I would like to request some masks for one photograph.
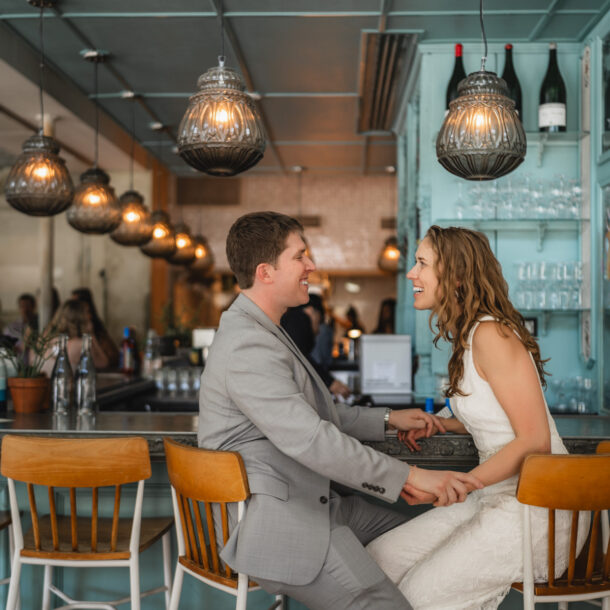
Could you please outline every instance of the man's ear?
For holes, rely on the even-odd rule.
[[[261,263],[256,267],[255,274],[255,279],[262,283],[267,284],[272,283],[273,279],[273,266],[268,263]]]

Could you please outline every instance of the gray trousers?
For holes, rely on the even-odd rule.
[[[386,576],[364,548],[371,540],[406,521],[407,517],[387,508],[370,504],[360,496],[339,497],[331,494],[330,504],[331,529],[329,550],[321,571],[310,584],[298,586],[255,578],[262,588],[272,594],[284,594],[304,604],[311,610],[372,610],[413,610],[411,606],[393,583]],[[359,565],[355,571],[346,566],[353,566],[355,559]]]

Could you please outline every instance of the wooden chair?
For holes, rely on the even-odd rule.
[[[188,573],[201,581],[236,597],[236,610],[245,610],[248,593],[261,588],[245,574],[236,573],[219,559],[217,534],[222,536],[221,548],[227,541],[230,535],[228,522],[227,503],[238,503],[238,520],[242,519],[246,500],[250,495],[246,471],[240,454],[236,452],[211,451],[183,445],[165,437],[164,441],[167,466],[171,487],[178,542],[178,557],[170,605],[170,610],[178,609],[184,574]],[[277,596],[271,608],[284,608],[283,596]]]
[[[610,552],[607,536],[600,536],[600,524],[610,505],[610,455],[531,455],[526,458],[521,469],[516,498],[523,504],[524,524],[523,547],[524,583],[513,583],[513,587],[524,592],[524,610],[533,610],[536,602],[559,602],[558,610],[567,610],[569,601],[602,599],[602,610],[610,610]],[[531,539],[530,506],[547,508],[549,513],[548,582],[534,582],[533,573]],[[555,567],[555,510],[572,510],[569,563],[564,574],[557,578]],[[592,511],[590,533],[578,557],[576,553],[579,511]]]
[[[7,605],[8,610],[14,609],[19,590],[22,564],[45,565],[42,609],[47,610],[51,607],[51,592],[67,603],[62,608],[84,607],[113,609],[118,604],[130,602],[132,610],[139,610],[141,597],[165,591],[165,604],[167,608],[171,587],[170,538],[173,517],[142,518],[144,480],[152,475],[147,440],[136,437],[89,439],[56,439],[7,435],[3,438],[0,460],[0,471],[7,478],[12,519],[14,526],[15,546]],[[108,602],[85,602],[74,600],[52,584],[54,566],[61,567],[129,567],[131,596]],[[165,585],[140,593],[139,576],[139,554],[162,537]],[[26,483],[32,527],[24,536],[19,515],[15,481]],[[123,485],[137,483],[132,517],[119,517]],[[111,518],[99,516],[100,498],[109,486],[114,507]],[[46,488],[49,515],[41,516],[39,506],[46,502],[40,487]],[[87,510],[77,511],[77,497],[80,505],[86,504]],[[65,516],[57,507],[66,503]]]

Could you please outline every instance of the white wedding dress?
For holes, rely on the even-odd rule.
[[[517,475],[469,494],[465,502],[445,507],[434,508],[372,541],[366,548],[416,610],[495,610],[509,590],[511,583],[522,579],[522,509],[515,496]],[[452,411],[472,436],[482,463],[515,438],[510,422],[487,382],[480,377],[474,367],[471,349],[466,349],[464,356],[464,374],[461,387],[466,395],[451,398]],[[535,557],[534,566],[536,578],[545,579],[547,568],[547,510],[536,508],[532,515]],[[561,574],[567,565],[570,521],[570,513],[558,511],[556,515],[556,527],[566,544],[556,544],[557,574]],[[567,453],[547,408],[553,454]],[[478,324],[471,331],[468,344],[472,346],[472,339]],[[586,523],[580,522],[579,532],[583,534]]]

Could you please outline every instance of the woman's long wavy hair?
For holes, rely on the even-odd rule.
[[[442,228],[436,225],[430,227],[426,235],[436,255],[435,270],[439,283],[438,289],[439,303],[432,312],[429,322],[431,329],[434,333],[433,320],[436,327],[435,346],[442,337],[452,345],[452,353],[449,363],[449,385],[446,396],[465,395],[459,388],[464,373],[463,358],[469,334],[476,322],[484,315],[490,315],[516,334],[533,358],[542,385],[546,388],[544,364],[538,345],[525,326],[523,317],[514,307],[508,297],[508,285],[502,274],[501,266],[491,250],[487,237],[480,232],[458,227]]]

